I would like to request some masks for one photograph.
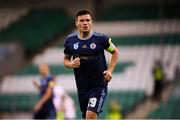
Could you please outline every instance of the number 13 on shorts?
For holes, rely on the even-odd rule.
[[[98,99],[94,97],[89,99],[88,107],[95,107],[97,100]]]

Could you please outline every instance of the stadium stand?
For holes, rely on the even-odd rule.
[[[159,105],[159,107],[152,111],[147,115],[147,119],[179,119],[180,117],[180,113],[179,115],[180,109],[180,102],[179,104],[180,98],[180,84],[179,79],[180,81],[179,75],[180,75],[179,73],[175,75],[178,75],[174,77],[175,79],[172,84],[173,84],[173,88],[170,94],[170,95],[167,100]],[[175,71],[178,72],[180,71]]]
[[[110,21],[129,20],[127,21],[134,20],[150,20],[159,19],[161,17],[160,8],[159,4],[139,4],[137,5],[116,5],[110,6],[104,9],[102,13],[101,14],[103,15],[98,16],[97,19],[99,21]],[[176,12],[180,10],[179,9],[178,4],[174,3],[166,3],[164,4],[163,13],[164,11],[163,16],[166,20],[167,19],[179,18],[180,16],[180,15]]]
[[[132,45],[132,46],[136,45],[140,46],[145,45],[160,45],[163,40],[163,45],[164,44],[165,45],[169,44],[167,45],[175,45],[180,44],[180,35],[178,34],[167,34],[163,36],[163,39],[162,41],[161,36],[159,35],[148,35],[144,36],[146,35],[142,36],[144,35],[139,36],[141,35],[137,36],[139,35],[135,36],[130,36],[116,37],[112,37],[113,41],[115,44],[123,46],[124,44],[125,46],[128,45],[126,46]]]
[[[50,65],[51,73],[55,75],[68,74],[73,74],[73,71],[70,69],[64,67],[64,65]],[[16,75],[25,75],[23,76],[30,75],[36,75],[40,74],[38,72],[38,66],[30,66],[28,67],[29,66],[25,67],[26,68],[19,70],[21,71],[18,71]],[[133,65],[133,63],[128,62],[126,63],[120,63],[118,64],[116,69],[114,71],[115,73],[119,73],[122,72],[128,67]]]
[[[166,73],[171,81],[174,77],[174,69],[178,64],[180,67],[179,60],[180,45],[179,15],[178,13],[179,9],[178,4],[173,4],[171,5],[165,4],[164,12],[165,24],[161,24],[159,6],[153,4],[151,5],[122,5],[110,6],[107,8],[103,9],[102,13],[96,18],[95,25],[95,30],[102,32],[112,37],[112,41],[118,46],[120,53],[119,63],[113,75],[113,78],[109,86],[110,91],[104,107],[104,111],[99,118],[104,119],[108,109],[108,104],[111,98],[116,98],[121,105],[123,114],[133,111],[136,107],[151,95],[153,90],[153,81],[151,73],[153,63],[155,59],[162,57],[164,63],[169,62]],[[81,114],[79,109],[79,105],[76,93],[76,90],[74,78],[72,70],[67,69],[62,65],[63,57],[63,51],[62,44],[59,45],[52,48],[48,48],[42,53],[35,56],[32,63],[20,70],[14,75],[10,75],[3,78],[1,85],[0,105],[4,106],[0,109],[0,113],[2,112],[31,111],[33,105],[37,99],[37,92],[30,81],[38,78],[37,65],[41,63],[48,63],[53,74],[57,75],[58,81],[70,94],[73,98],[77,106],[77,118],[81,118]],[[9,40],[8,35],[26,39],[25,45],[28,52],[34,52],[35,49],[43,46],[45,42],[50,41],[58,34],[64,33],[70,24],[66,24],[71,19],[63,11],[51,10],[46,11],[38,10],[33,10],[25,17],[0,33],[0,38],[7,39]],[[175,109],[174,105],[178,105],[179,98],[172,97],[166,104],[162,103],[158,109],[149,114],[148,118],[178,118],[179,116],[174,113],[179,113],[179,108]],[[20,25],[21,30],[17,31],[16,27]],[[106,52],[106,58],[109,59],[109,54]],[[27,99],[31,99],[31,103],[27,103]],[[169,108],[169,111],[165,111],[165,107]],[[37,44],[33,42],[37,40]],[[23,32],[27,35],[22,35]],[[17,101],[23,101],[18,103]],[[52,24],[47,24],[48,23],[54,23]],[[23,31],[25,29],[28,31]]]
[[[26,56],[27,55],[37,52],[39,48],[41,48],[48,43],[53,40],[56,36],[61,35],[68,30],[71,25],[71,18],[66,14],[64,10],[60,9],[57,10],[33,10],[31,11],[22,19],[0,32],[0,37],[1,41],[10,41],[20,41],[22,42],[26,52]]]
[[[25,94],[1,94],[0,97],[0,106],[1,104],[0,110],[1,114],[3,112],[15,112],[13,111],[19,112],[32,111],[33,107],[37,101],[38,99],[37,95],[35,94],[29,94],[23,93]]]
[[[22,93],[20,94],[1,94],[0,97],[0,104],[1,106],[0,111],[1,113],[6,112],[15,112],[13,111],[20,112],[27,112],[32,110],[34,106],[38,99],[37,94],[32,94]],[[142,101],[144,98],[144,93],[141,91],[133,91],[135,92],[129,91],[122,91],[124,92],[120,92],[114,93],[115,92],[110,93],[104,107],[105,107],[105,111],[104,112],[100,117],[101,119],[105,119],[105,115],[107,112],[108,108],[108,104],[112,98],[117,98],[121,104],[122,111],[123,113],[127,112],[132,109],[134,108],[137,103]],[[72,93],[70,94],[75,101],[76,105],[80,104],[78,102],[78,100],[76,94]],[[81,118],[81,113],[78,107],[77,108],[77,114],[78,118]],[[127,99],[130,99],[128,102]]]
[[[168,102],[164,103],[161,103],[160,105],[157,109],[150,113],[149,114],[147,117],[149,119],[179,119],[180,117],[179,113],[180,111],[180,103],[179,105],[180,98],[175,98],[173,97],[169,99]]]
[[[0,11],[0,31],[3,29],[7,28],[9,25],[19,20],[20,19],[22,19],[20,18],[24,16],[28,13],[28,9],[26,8],[1,8]]]
[[[117,72],[116,69],[110,85],[109,84],[109,88],[113,92],[109,94],[110,98],[117,96],[121,96],[122,97],[118,97],[122,105],[122,110],[124,114],[128,112],[133,110],[134,107],[139,103],[143,101],[147,94],[151,93],[153,84],[151,80],[151,67],[153,63],[153,60],[160,54],[159,51],[159,46],[152,46],[152,44],[148,45],[147,43],[147,45],[137,46],[120,46],[119,48],[121,52],[121,63],[125,62],[126,63],[120,65],[122,66],[126,66],[124,70],[125,71],[118,72],[117,73],[118,69],[123,69],[118,66],[117,68]],[[34,61],[34,66],[26,67],[25,67],[24,71],[22,68],[22,73],[17,74],[14,76],[8,76],[4,78],[2,83],[1,92],[5,94],[15,93],[17,94],[22,93],[22,89],[26,94],[35,93],[37,93],[33,87],[31,81],[38,78],[37,72],[37,68],[36,64],[38,64],[38,63]],[[76,91],[75,83],[73,75],[72,70],[67,70],[70,72],[65,73],[62,68],[64,67],[61,65],[53,64],[53,61],[49,61],[49,63],[48,63],[52,69],[52,72],[57,70],[57,72],[54,72],[57,76],[60,84],[65,87],[68,92],[73,93],[70,95],[78,97],[71,91]],[[179,51],[179,47],[171,46],[166,46],[165,57],[166,55],[168,59],[169,57],[170,53],[174,53],[173,57],[171,57],[174,62],[175,62],[174,65],[179,63],[177,58],[175,57],[178,55]],[[53,52],[51,55],[50,53],[48,58],[54,58],[50,56],[55,54]],[[104,118],[105,111],[101,117],[102,118]],[[137,95],[135,91],[141,92]],[[44,57],[42,55],[42,62]],[[140,98],[136,97],[140,95]],[[107,108],[106,104],[104,107]],[[128,61],[133,61],[131,62],[126,62]],[[106,56],[107,56],[108,59],[108,53]],[[118,91],[119,92],[114,92],[114,91]],[[78,116],[79,119],[81,117],[79,116]],[[64,54],[60,54],[58,55],[62,55]],[[33,60],[37,60],[36,58]],[[57,60],[55,63],[59,60],[55,59]],[[142,76],[142,72],[143,70],[143,74]],[[76,98],[74,97],[74,99],[78,99]],[[80,115],[80,113],[76,113],[78,114]],[[45,52],[44,55],[46,56]],[[13,85],[16,84],[16,86]],[[51,50],[54,51],[56,50]],[[43,60],[46,61],[48,60]],[[143,66],[145,65],[146,67]],[[78,101],[77,104],[78,106]]]

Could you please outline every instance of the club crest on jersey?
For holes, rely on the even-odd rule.
[[[96,48],[96,44],[95,43],[91,43],[90,46],[91,49],[95,49]]]
[[[78,42],[74,44],[73,47],[76,51],[77,50],[79,46],[79,42]]]

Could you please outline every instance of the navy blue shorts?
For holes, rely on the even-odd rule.
[[[105,100],[107,93],[107,87],[103,88],[101,88],[90,90],[92,91],[81,93],[83,92],[79,93],[78,94],[79,100],[81,112],[82,112],[82,116],[84,119],[86,115],[86,111],[89,110],[97,113],[98,114],[102,112],[102,108],[105,101]]]

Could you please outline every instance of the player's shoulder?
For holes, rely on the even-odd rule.
[[[99,41],[100,39],[101,42],[105,42],[106,43],[109,39],[110,38],[106,35],[98,32],[94,32],[93,34],[97,41],[98,40]]]
[[[55,79],[55,75],[51,75],[51,74],[47,76],[47,79],[50,80],[54,80]]]
[[[67,37],[68,38],[70,38],[78,35],[78,32],[74,32],[70,33]]]
[[[99,32],[94,31],[93,34],[95,36],[103,37],[104,36],[108,36],[104,34]]]
[[[95,32],[94,30],[93,34],[95,37],[108,38],[108,36],[102,33],[98,32]]]
[[[64,41],[66,42],[64,43],[69,43],[67,42],[74,40],[74,37],[77,37],[78,33],[76,32],[72,32],[74,33],[71,33],[68,35],[67,36]]]

